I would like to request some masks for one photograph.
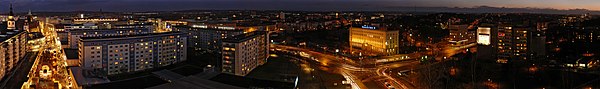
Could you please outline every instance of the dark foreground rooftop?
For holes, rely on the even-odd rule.
[[[276,81],[264,80],[252,78],[245,77],[232,75],[228,74],[220,74],[208,80],[210,80],[235,86],[247,88],[255,88],[274,89],[291,89],[295,88],[295,84],[291,82],[282,82]]]
[[[88,89],[141,89],[150,87],[163,84],[168,83],[168,81],[165,81],[157,77],[153,76],[145,76],[145,77],[128,80],[114,82],[103,84],[94,85],[86,87],[84,88]]]

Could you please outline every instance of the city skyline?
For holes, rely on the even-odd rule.
[[[600,88],[600,54],[600,10],[587,10],[596,7],[589,4],[600,2],[587,0],[573,1],[547,0],[496,1],[488,0],[347,0],[288,0],[284,1],[268,0],[20,0],[0,0],[0,89],[446,89],[450,88],[463,89],[591,89]],[[563,10],[560,8],[583,8],[587,9],[573,9]]]

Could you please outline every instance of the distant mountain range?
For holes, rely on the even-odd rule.
[[[439,12],[460,13],[530,13],[551,14],[584,14],[588,13],[591,14],[600,15],[600,11],[589,10],[585,9],[576,9],[562,10],[550,8],[512,8],[500,7],[482,6],[478,6],[476,7],[467,8],[465,7],[386,7],[385,10],[387,11],[391,11],[412,12]]]
[[[306,2],[293,0],[291,1],[280,0],[274,1],[257,1],[253,0],[233,1],[216,1],[212,0],[208,1],[180,0],[169,1],[155,0],[142,1],[130,0],[70,0],[63,1],[59,0],[54,1],[46,0],[41,1],[31,2],[23,2],[15,4],[15,11],[23,13],[31,10],[34,12],[60,12],[83,11],[98,11],[102,10],[106,12],[128,12],[163,11],[199,10],[277,10],[300,11],[381,11],[404,12],[438,12],[461,13],[532,13],[555,14],[583,14],[587,13],[600,15],[600,11],[596,11],[583,9],[575,9],[563,10],[548,8],[520,8],[498,7],[486,6],[464,7],[418,7],[424,5],[422,3],[413,7],[406,5],[413,5],[408,3],[399,4],[373,1],[348,1],[344,2],[326,1],[318,1]],[[8,9],[8,3],[0,3],[0,13],[6,13]]]

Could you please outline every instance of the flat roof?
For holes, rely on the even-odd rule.
[[[25,32],[26,31],[20,30],[9,30],[7,29],[7,25],[5,24],[0,24],[0,31],[6,31],[6,34],[2,34],[4,35],[4,37],[0,37],[0,41],[2,42],[19,34],[21,34]]]
[[[193,76],[189,76],[178,80],[173,81],[173,82],[160,85],[148,88],[149,89],[247,89],[241,87],[229,85],[222,83],[217,82],[208,80],[207,79],[203,79],[199,77]]]
[[[107,83],[111,81],[107,79],[97,78],[84,77],[84,72],[81,67],[68,67],[71,71],[75,79],[77,84],[80,85],[89,85],[96,84]]]
[[[27,37],[30,37],[27,39],[39,39],[44,37],[44,35],[40,32],[31,32],[28,34],[32,35]]]
[[[377,26],[367,25],[352,25],[351,29],[352,28],[364,30],[377,31],[397,31],[399,30],[393,29],[389,29],[386,27]]]
[[[172,27],[179,28],[190,28],[195,29],[208,30],[223,31],[243,31],[243,29],[236,29],[238,28],[234,29],[225,29],[211,28],[206,27],[208,28],[200,28],[189,26],[174,26]]]
[[[108,83],[92,85],[90,86],[85,86],[84,89],[140,89],[147,88],[168,83],[168,81],[163,80],[160,78],[155,76],[147,75],[149,76],[144,76],[132,79],[124,80],[117,81]],[[180,89],[178,88],[172,88],[175,89]]]
[[[227,74],[222,73],[208,80],[210,80],[231,85],[240,87],[249,88],[256,88],[275,89],[291,89],[295,88],[295,84],[291,82],[283,82],[277,81],[265,80],[253,78],[239,76]]]
[[[127,30],[151,30],[151,29],[140,27],[136,27],[138,28],[120,28],[104,29],[79,29],[69,30],[72,32],[76,32],[80,31],[78,32],[84,31],[88,31],[86,32],[93,31],[112,31]]]
[[[142,34],[130,35],[114,36],[109,36],[93,37],[81,37],[81,40],[84,41],[96,41],[107,40],[111,40],[128,39],[133,39],[130,37],[139,38],[143,38],[153,36],[160,36],[177,35],[184,35],[184,33],[178,32],[166,32],[162,33],[156,33]]]
[[[223,40],[223,42],[228,42],[237,43],[246,41],[258,36],[262,35],[266,35],[267,32],[263,31],[256,31],[252,32],[243,34],[237,35],[233,37],[228,38]]]
[[[67,60],[72,59],[77,59],[78,61],[78,49],[76,49],[64,48],[64,51],[67,58]]]

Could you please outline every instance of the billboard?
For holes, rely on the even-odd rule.
[[[478,37],[477,43],[481,45],[490,45],[491,43],[491,36],[490,38],[491,28],[489,27],[480,27],[477,29],[477,33]]]

